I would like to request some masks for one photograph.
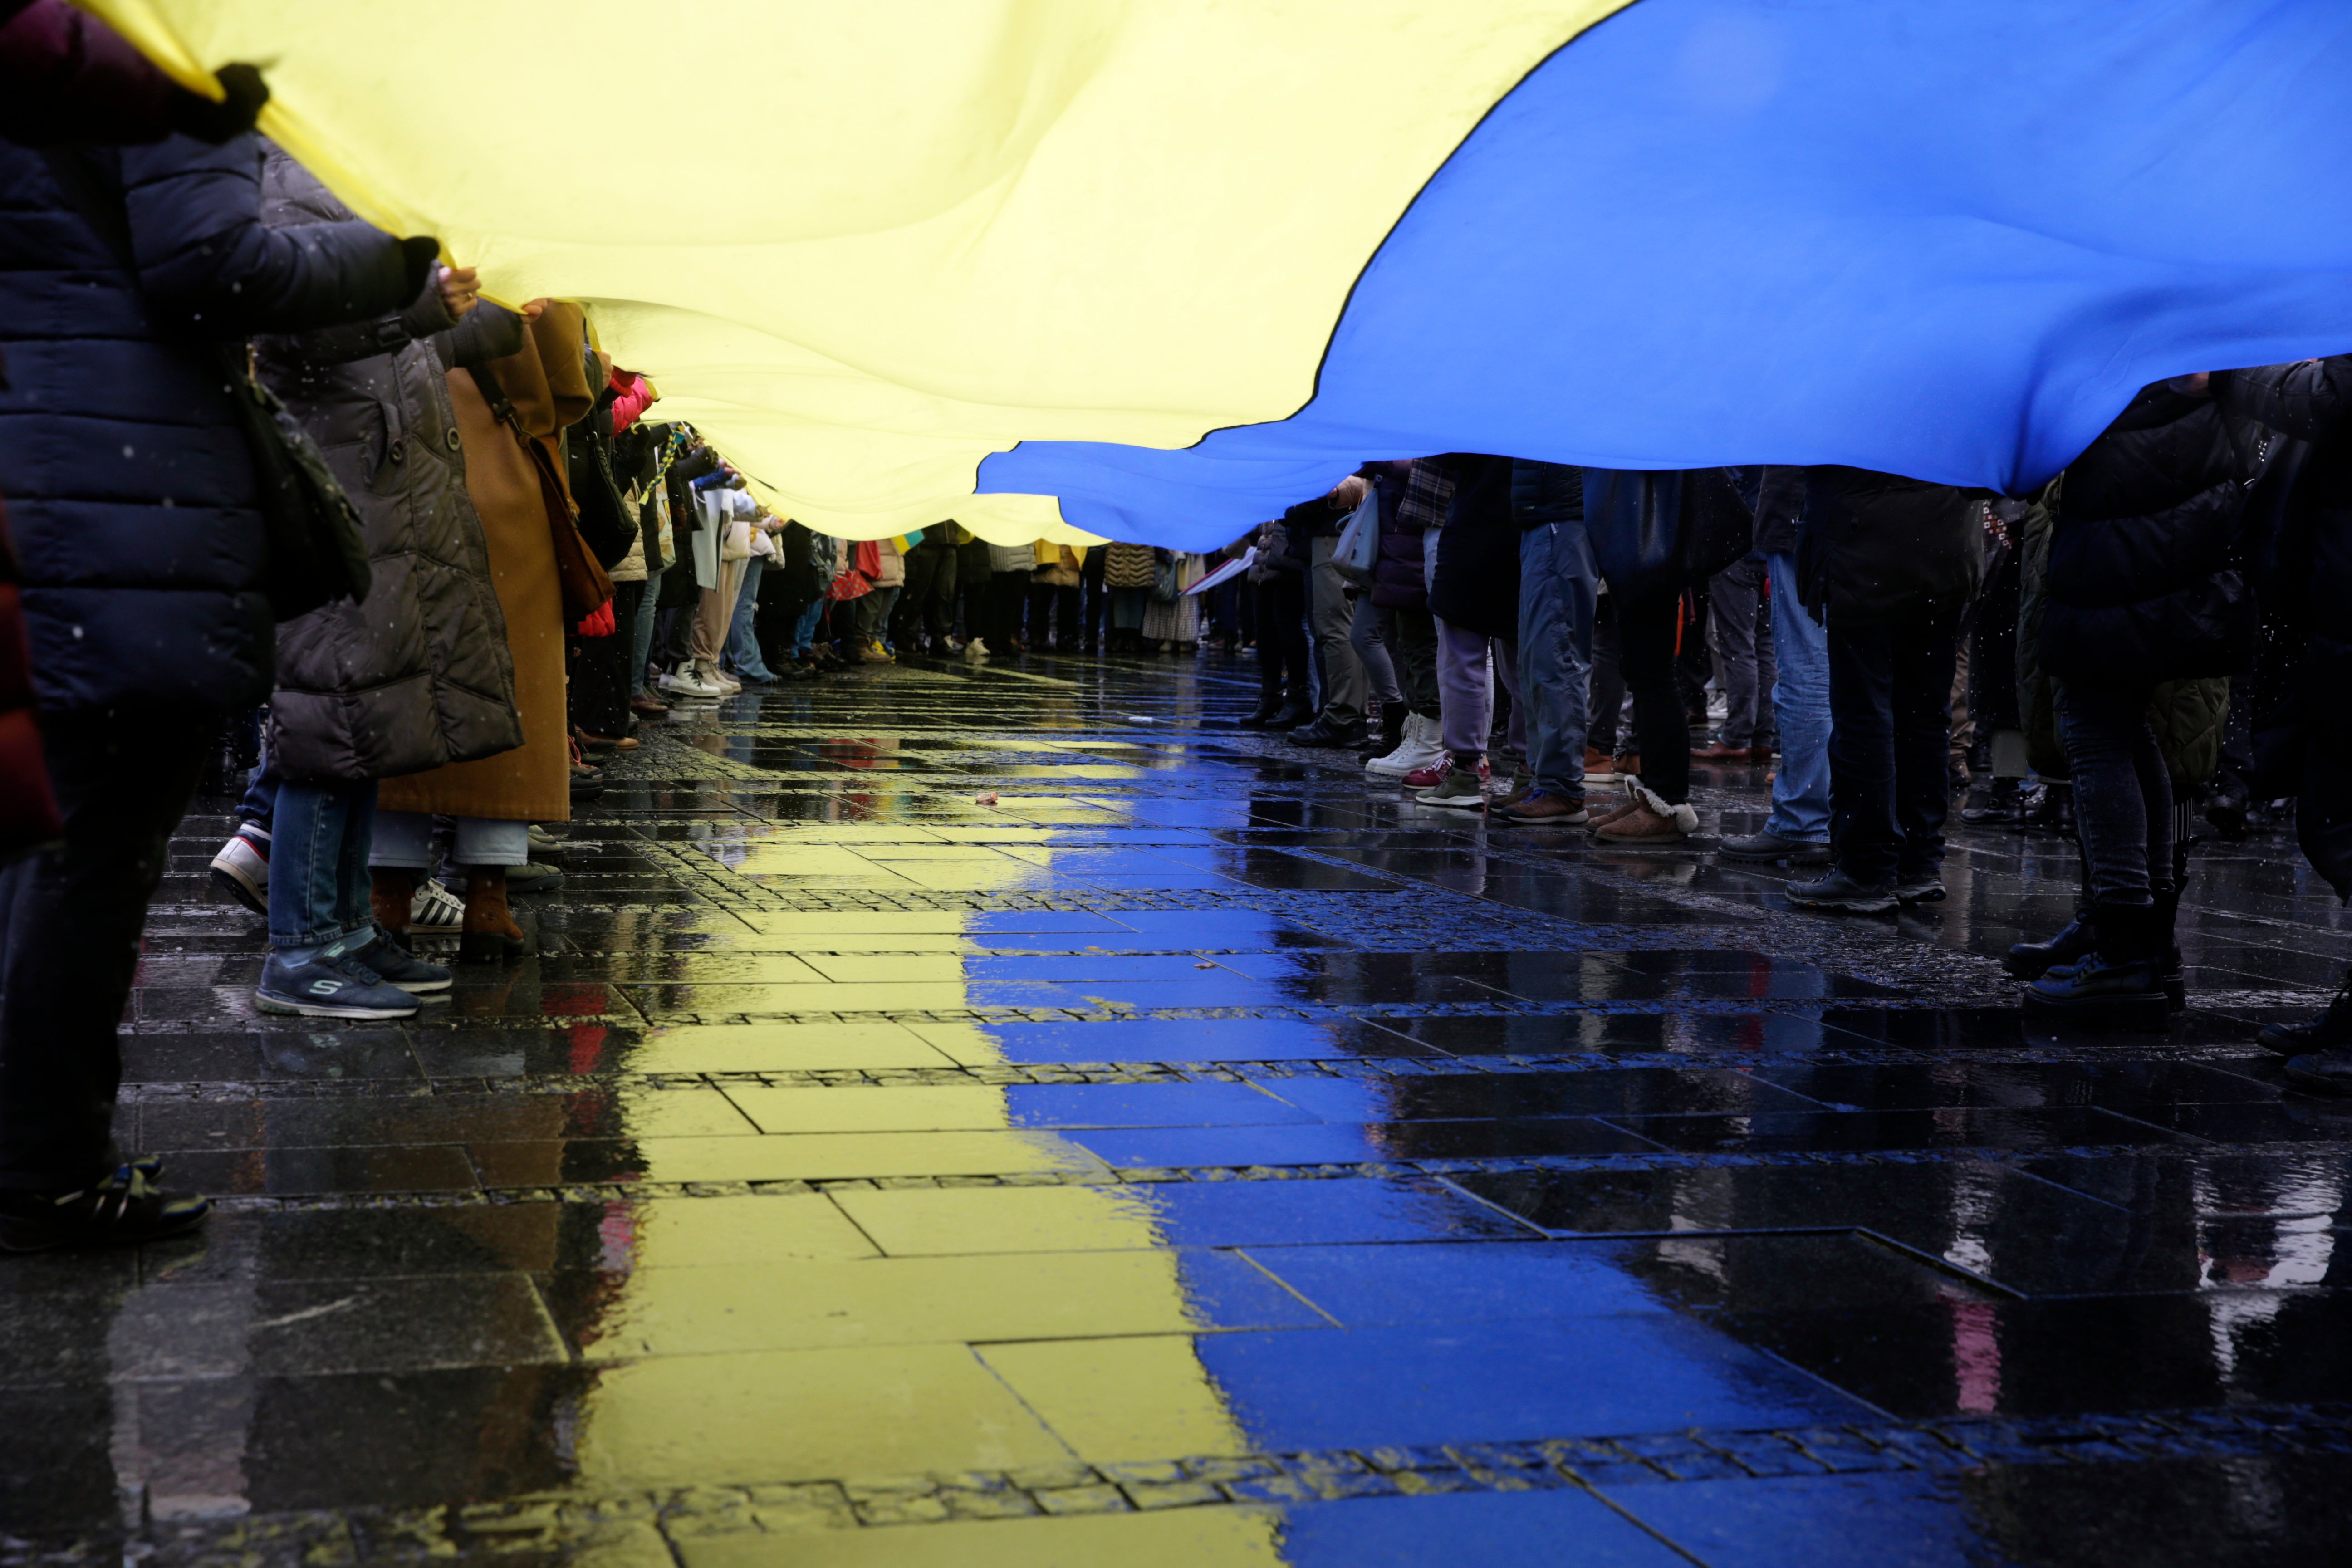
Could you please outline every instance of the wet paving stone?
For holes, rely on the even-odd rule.
[[[563,889],[516,900],[534,951],[398,1025],[344,1027],[256,1013],[261,923],[215,893],[205,870],[234,803],[207,797],[175,837],[128,1018],[117,1138],[222,1202],[202,1232],[138,1250],[0,1260],[0,1562],[141,1561],[169,1568],[500,1560],[748,1568],[771,1563],[1624,1563],[2280,1564],[2342,1558],[2352,1450],[2352,1110],[2294,1092],[2252,1029],[2319,1006],[2352,955],[2352,927],[2279,835],[2200,847],[2183,930],[2192,1007],[2158,1032],[2063,1028],[2023,1017],[1996,955],[2071,912],[2074,851],[2054,834],[1957,827],[1943,902],[1882,921],[1794,913],[1779,868],[1720,865],[1707,846],[1764,820],[1764,769],[1696,769],[1699,848],[1631,852],[1412,804],[1342,757],[1230,728],[1257,692],[1252,660],[1072,661],[1035,655],[974,667],[905,662],[671,712],[565,831]]]

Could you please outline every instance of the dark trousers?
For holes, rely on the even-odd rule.
[[[1690,737],[1683,693],[1677,679],[1676,636],[1680,626],[1680,595],[1661,595],[1635,601],[1612,594],[1620,666],[1624,688],[1632,693],[1642,784],[1670,805],[1685,804],[1688,800]]]
[[[21,857],[0,869],[0,1187],[20,1190],[69,1189],[97,1180],[118,1162],[110,1130],[121,1069],[117,1031],[131,987],[146,909],[165,869],[167,839],[192,801],[219,716],[125,712],[52,718],[42,723],[48,770],[66,826],[62,845]]]
[[[1311,706],[1304,582],[1300,574],[1278,573],[1257,585],[1258,643],[1263,703],[1285,702],[1299,709]]]
[[[1832,728],[1829,749],[1833,840],[1840,868],[1868,887],[1937,875],[1944,854],[1943,827],[1949,802],[1946,754],[1958,627],[1958,609],[1921,607],[1903,620],[1882,625],[1843,626],[1832,616],[1826,632]]]
[[[1062,651],[1074,651],[1077,644],[1076,624],[1080,606],[1080,590],[1076,586],[1059,586],[1032,580],[1029,590],[1027,648],[1034,651],[1050,651],[1055,647],[1054,636],[1049,634],[1049,623],[1059,622],[1055,627]]]
[[[1424,608],[1396,606],[1391,610],[1391,623],[1394,635],[1391,654],[1402,695],[1409,710],[1426,719],[1437,720],[1443,715],[1437,669],[1437,633],[1433,616]]]
[[[1021,571],[992,572],[988,580],[988,600],[984,621],[984,637],[993,652],[1011,652],[1022,637],[1024,614],[1031,583],[1030,573]]]
[[[905,554],[905,584],[891,617],[889,634],[894,644],[908,646],[919,630],[928,635],[935,646],[942,644],[950,630],[957,580],[957,555],[954,548],[944,544],[933,545],[927,541]]]
[[[1621,742],[1620,731],[1625,688],[1618,638],[1615,594],[1600,595],[1595,610],[1591,685],[1588,706],[1587,747],[1611,758],[1630,753],[1633,748]]]
[[[2174,812],[2169,773],[2147,713],[2152,687],[2065,680],[2060,685],[2060,732],[2074,788],[2077,824],[2092,902],[2147,906],[2158,884],[2168,885],[2174,870]]]
[[[1084,637],[1087,647],[1099,647],[1108,598],[1106,585],[1107,551],[1100,547],[1088,549],[1081,568],[1082,583],[1084,593]],[[1033,647],[1038,640],[1033,633]]]
[[[994,577],[989,544],[975,539],[957,547],[956,616],[963,638],[990,637],[990,610]]]
[[[567,639],[573,656],[571,668],[570,705],[573,723],[592,735],[612,738],[626,734],[635,618],[646,586],[643,581],[615,583],[613,609],[617,631],[605,637],[572,637]]]

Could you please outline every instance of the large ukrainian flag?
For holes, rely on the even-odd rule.
[[[1055,526],[1192,546],[1215,542],[1367,458],[1464,448],[1624,468],[1828,461],[2013,489],[2061,468],[2143,383],[2178,372],[2352,351],[2352,8],[2339,0],[89,0],[100,12],[184,78],[237,58],[270,68],[269,130],[362,212],[402,232],[436,232],[501,296],[585,299],[604,343],[661,384],[665,415],[694,420],[796,515],[832,532],[880,536],[950,515],[1013,539]]]

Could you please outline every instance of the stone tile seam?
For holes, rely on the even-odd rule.
[[[537,1202],[611,1203],[647,1199],[803,1194],[827,1192],[1066,1185],[1109,1186],[1230,1182],[1380,1179],[1555,1173],[1639,1173],[1651,1172],[1800,1167],[1845,1168],[1971,1163],[2008,1164],[2032,1158],[2144,1159],[2154,1153],[2184,1160],[2212,1152],[2198,1146],[2074,1145],[2029,1151],[1981,1148],[1840,1152],[1801,1151],[1726,1154],[1672,1153],[1336,1163],[1288,1165],[1136,1167],[981,1174],[756,1179],[693,1182],[625,1181],[404,1191],[216,1195],[213,1203],[225,1213],[359,1208],[423,1208]],[[2231,1145],[2232,1157],[2286,1157],[2309,1152],[2310,1144]]]

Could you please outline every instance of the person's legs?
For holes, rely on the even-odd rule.
[[[1100,648],[1108,602],[1105,577],[1108,558],[1105,549],[1097,547],[1088,550],[1081,565],[1084,605],[1083,647],[1090,653]],[[1032,627],[1030,647],[1042,648],[1046,646],[1041,626]],[[1064,640],[1068,641],[1067,626],[1064,630]]]
[[[1895,879],[1901,842],[1896,821],[1892,630],[1891,626],[1831,625],[1827,637],[1832,724],[1829,752],[1834,847],[1837,866],[1853,882],[1874,890],[1890,886]]]
[[[1433,616],[1436,637],[1436,668],[1440,697],[1441,742],[1460,765],[1473,767],[1486,755],[1487,736],[1492,721],[1492,692],[1488,664],[1487,638]]]
[[[268,767],[266,749],[247,775],[247,786],[240,799],[236,816],[240,826],[257,828],[265,843],[270,836],[274,816],[276,795],[276,785],[263,782]]]
[[[2153,903],[2155,883],[2170,881],[2172,854],[2170,781],[2147,717],[2148,688],[2069,680],[2061,683],[2060,728],[2074,785],[2078,828],[2090,875],[2093,904],[2144,906]]]
[[[933,653],[942,651],[952,628],[954,605],[959,578],[959,559],[955,549],[943,547],[932,552],[935,558],[932,577],[920,606],[923,625]]]
[[[2078,830],[2091,888],[2086,923],[2091,950],[2070,963],[2046,969],[2025,991],[2028,1009],[2068,1016],[2095,1016],[2113,1012],[2159,1019],[2168,1002],[2184,1001],[2171,930],[2179,896],[2174,860],[2174,817],[2168,773],[2147,715],[2149,685],[2061,680],[2058,722],[2074,786]]]
[[[727,655],[733,669],[747,679],[764,682],[775,679],[761,656],[754,630],[759,592],[766,562],[756,555],[745,563],[727,644]]]
[[[1590,672],[1587,748],[1607,757],[1632,754],[1621,731],[1625,693],[1618,624],[1619,595],[1612,593],[1597,595]]]
[[[613,740],[626,734],[629,723],[626,666],[633,626],[620,616],[626,605],[620,590],[642,588],[641,583],[615,584],[614,614],[617,630],[604,637],[585,637],[573,639],[576,651],[572,663],[570,702],[574,725],[592,735]]]
[[[1350,640],[1353,604],[1345,592],[1346,583],[1334,563],[1335,537],[1319,536],[1310,540],[1311,574],[1309,615],[1323,679],[1322,721],[1334,730],[1360,723],[1365,714],[1366,673]]]
[[[1436,668],[1437,648],[1434,619],[1427,610],[1399,606],[1391,611],[1396,636],[1393,654],[1402,694],[1410,710],[1433,723],[1442,721],[1442,700]]]
[[[1900,841],[1895,879],[1898,888],[1929,883],[1938,877],[1944,852],[1943,826],[1949,808],[1947,766],[1948,712],[1959,624],[1957,612],[1923,613],[1896,626],[1889,641],[1893,677],[1890,693],[1895,817]]]
[[[1621,599],[1617,607],[1619,642],[1624,683],[1633,694],[1641,759],[1641,784],[1670,806],[1687,803],[1689,787],[1688,722],[1675,676],[1675,642],[1681,605],[1677,596],[1660,595],[1642,600]]]
[[[1303,721],[1312,713],[1308,666],[1311,658],[1305,626],[1304,587],[1297,574],[1282,574],[1268,580],[1261,599],[1261,659],[1272,656],[1282,676],[1285,711]]]
[[[1785,552],[1768,556],[1775,668],[1771,699],[1781,753],[1773,783],[1773,808],[1763,831],[1790,842],[1814,845],[1828,843],[1831,819],[1829,748],[1832,729],[1827,632],[1798,601],[1795,556]]]
[[[1350,645],[1366,674],[1368,692],[1385,708],[1402,705],[1403,699],[1389,645],[1393,636],[1391,612],[1371,604],[1368,596],[1358,598],[1350,625]]]
[[[120,1163],[110,1134],[121,1067],[116,1034],[131,985],[147,906],[164,871],[169,837],[194,796],[217,721],[216,715],[106,714],[45,717],[41,723],[47,768],[66,829],[61,843],[21,856],[0,869],[0,1190],[58,1193],[98,1182]]]
[[[272,948],[281,952],[314,951],[345,934],[342,905],[346,827],[352,815],[351,791],[332,784],[282,782],[277,787],[277,829],[269,889],[269,938]]]
[[[651,689],[646,672],[651,655],[658,613],[659,587],[665,573],[651,573],[644,583],[637,601],[634,626],[624,628],[632,639],[628,689],[633,695]]]
[[[733,595],[730,590],[736,585],[735,563],[723,563],[719,586],[700,590],[688,631],[687,655],[707,668],[716,670],[733,609]]]
[[[1528,759],[1535,788],[1559,799],[1580,801],[1584,792],[1583,753],[1587,729],[1586,700],[1591,676],[1598,579],[1592,563],[1589,533],[1580,524],[1552,525],[1526,530],[1521,538],[1517,707],[1525,716]]]
[[[905,577],[898,598],[889,619],[887,635],[890,641],[903,650],[911,651],[925,617],[929,596],[936,580],[941,552],[919,545],[903,555]]]
[[[1759,606],[1765,570],[1761,562],[1744,559],[1717,575],[1709,584],[1709,634],[1727,701],[1726,715],[1713,751],[1750,751],[1761,731],[1763,685],[1759,679],[1758,639]]]
[[[793,653],[794,658],[806,658],[814,656],[817,627],[829,602],[821,595],[803,610],[793,632]]]
[[[1517,672],[1518,650],[1516,639],[1492,638],[1489,644],[1495,676],[1508,697],[1509,711],[1506,725],[1506,742],[1509,753],[1523,766],[1528,755],[1525,699]]]

